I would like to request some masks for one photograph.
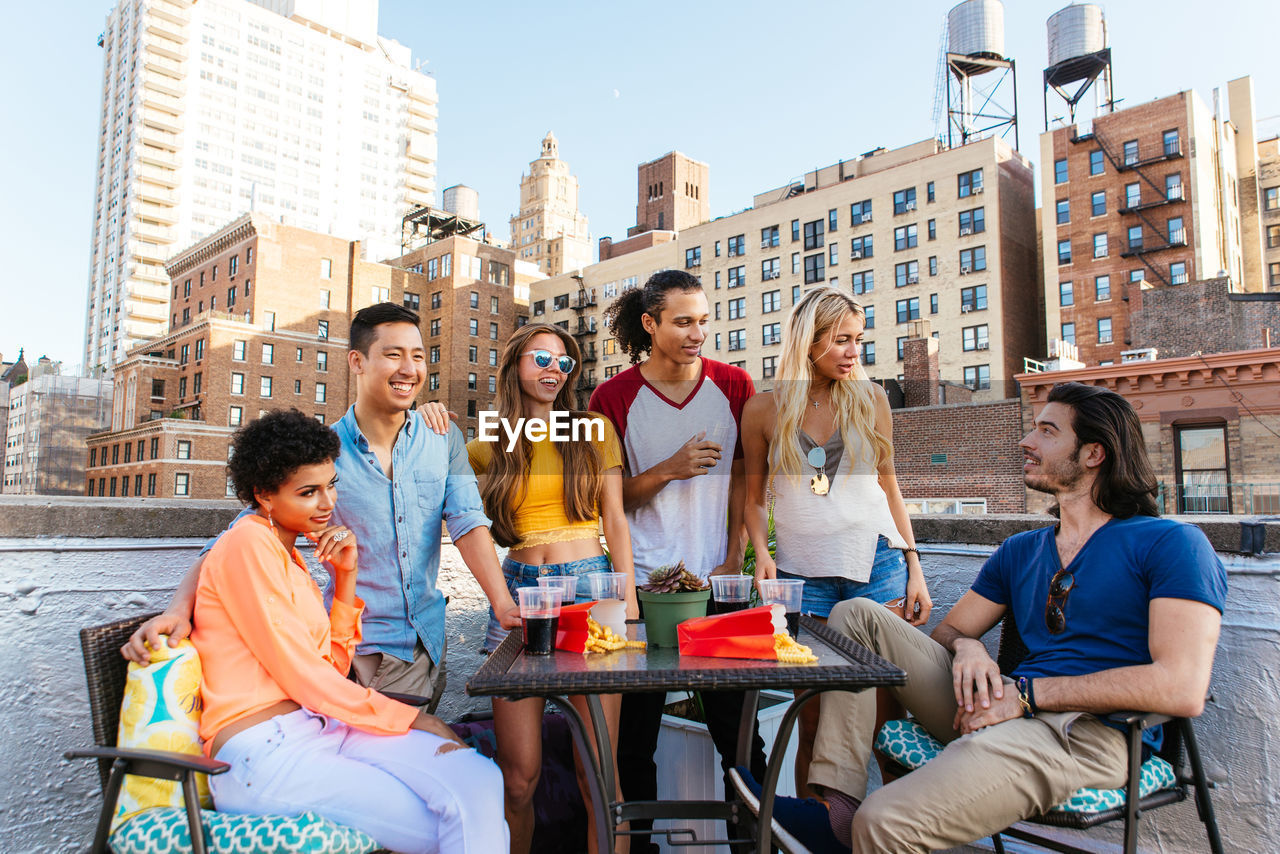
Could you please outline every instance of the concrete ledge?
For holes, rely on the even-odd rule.
[[[155,538],[208,538],[222,532],[242,507],[238,501],[186,500],[147,498],[121,498],[111,499],[53,496],[0,496],[0,538],[98,537]]]

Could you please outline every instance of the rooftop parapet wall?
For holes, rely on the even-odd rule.
[[[234,502],[163,501],[142,499],[0,498],[0,707],[0,757],[11,784],[0,788],[0,838],[7,853],[26,854],[84,850],[100,803],[96,771],[88,764],[61,760],[62,750],[92,743],[77,632],[82,627],[161,609],[206,538],[222,530],[238,510]],[[1229,571],[1229,596],[1213,681],[1215,699],[1196,726],[1209,773],[1219,783],[1213,797],[1229,850],[1270,851],[1280,831],[1272,757],[1280,753],[1280,590],[1280,523],[1266,524],[1266,554],[1258,558],[1233,554],[1240,546],[1240,521],[1224,517],[1195,520],[1220,552]],[[995,545],[1013,533],[1049,523],[1047,516],[917,516],[913,522],[936,607],[930,629],[964,592]],[[454,548],[445,544],[439,585],[451,598],[447,618],[449,686],[439,711],[447,720],[488,705],[465,697],[464,684],[479,665],[487,603]],[[1193,806],[1188,803],[1144,816],[1143,845],[1165,852],[1199,852],[1206,846]]]

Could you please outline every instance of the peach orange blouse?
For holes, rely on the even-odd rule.
[[[345,678],[360,636],[360,615],[364,603],[357,597],[354,607],[336,601],[326,615],[321,594],[296,549],[288,553],[265,519],[255,515],[246,517],[221,536],[204,560],[198,583],[191,638],[200,655],[203,669],[201,734],[206,752],[220,729],[288,698],[305,708],[370,733],[390,735],[407,732],[418,711]]]

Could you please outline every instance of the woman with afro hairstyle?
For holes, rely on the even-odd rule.
[[[382,846],[402,852],[492,852],[506,849],[508,837],[502,814],[500,773],[494,764],[463,745],[441,720],[345,678],[360,635],[361,600],[355,595],[357,549],[353,533],[330,520],[338,493],[334,462],[341,446],[334,431],[296,410],[271,412],[237,432],[228,469],[238,496],[254,510],[218,539],[203,563],[196,592],[194,641],[203,665],[201,734],[206,754],[231,764],[229,772],[209,778],[216,807],[223,812],[295,815],[307,811],[368,833]],[[329,611],[294,544],[300,535],[315,543],[315,556],[334,579],[334,592]]]

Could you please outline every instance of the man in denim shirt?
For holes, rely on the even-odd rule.
[[[449,424],[441,408],[435,411],[431,428],[411,411],[426,376],[425,353],[416,313],[387,302],[362,309],[352,320],[349,365],[356,387],[356,402],[334,426],[343,447],[335,466],[342,486],[333,519],[356,534],[359,566],[357,593],[365,603],[361,643],[352,669],[359,682],[374,688],[432,697],[445,651],[445,601],[436,584],[439,566],[441,521],[506,628],[519,626],[518,611],[504,583],[460,430]],[[171,646],[188,634],[200,559],[181,582],[167,611],[141,626],[121,650],[125,657],[143,662],[150,658],[144,642],[156,645],[160,634],[168,634]],[[332,594],[331,581],[325,588],[326,604]]]

